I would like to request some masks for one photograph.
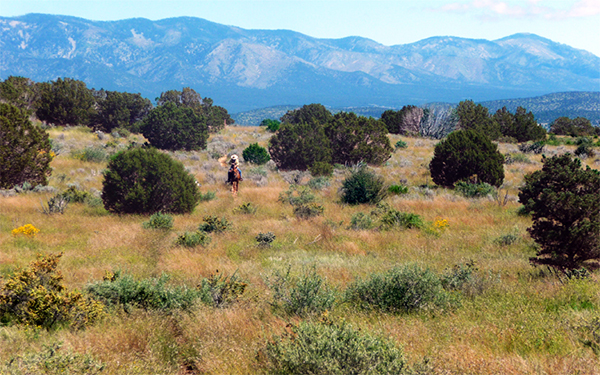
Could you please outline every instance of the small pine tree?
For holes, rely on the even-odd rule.
[[[39,184],[47,185],[47,178],[51,172],[49,164],[51,160],[51,147],[48,134],[42,129],[36,127],[30,122],[26,113],[14,106],[0,102],[0,188],[9,188],[27,182],[34,186]]]
[[[387,193],[386,189],[384,185],[384,181],[382,177],[378,176],[372,171],[368,170],[366,166],[362,165],[357,168],[350,176],[343,181],[342,186],[342,193],[341,200],[345,203],[352,204],[352,205],[365,203],[376,204],[386,197]]]
[[[497,187],[501,185],[504,179],[503,156],[498,150],[496,145],[485,135],[473,130],[462,130],[454,132],[435,146],[433,159],[430,163],[430,171],[433,182],[440,186],[453,187],[456,182],[469,179],[473,174],[477,176],[478,182],[484,182]]]
[[[157,212],[172,213],[190,213],[199,201],[199,194],[194,177],[188,173],[182,163],[154,149],[145,149],[135,148],[115,154],[109,162],[104,175],[102,198],[106,209],[111,212],[120,213],[152,214]]]
[[[533,225],[528,230],[531,236],[540,246],[537,256],[529,259],[535,264],[551,266],[564,271],[578,269],[583,267],[593,269],[600,267],[600,193],[600,172],[589,167],[582,169],[580,160],[566,154],[543,159],[543,169],[525,176],[525,184],[519,194],[519,201],[525,206],[525,210],[532,213]]]

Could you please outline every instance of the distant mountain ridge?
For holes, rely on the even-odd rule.
[[[506,98],[538,96],[551,92],[600,90],[600,58],[588,52],[572,48],[532,34],[517,34],[493,41],[448,37],[435,37],[404,45],[386,46],[365,38],[317,39],[290,30],[250,30],[214,23],[200,18],[182,17],[152,21],[142,18],[105,22],[58,15],[31,14],[19,17],[0,17],[0,78],[4,79],[11,75],[21,75],[37,81],[49,81],[63,76],[84,80],[90,87],[141,93],[152,100],[164,91],[189,86],[233,113],[278,105],[300,105],[316,102],[335,107],[360,106],[399,106],[437,101],[456,102],[468,98],[478,101]]]

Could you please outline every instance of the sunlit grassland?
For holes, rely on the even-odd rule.
[[[230,127],[210,138],[207,151],[168,153],[183,163],[199,182],[201,193],[216,192],[216,199],[200,203],[192,214],[174,215],[174,228],[169,231],[143,229],[147,216],[109,214],[101,207],[70,203],[64,214],[44,215],[40,208],[54,193],[47,192],[0,196],[0,273],[5,275],[35,259],[37,254],[64,252],[60,265],[67,287],[82,290],[86,284],[101,280],[106,271],[120,270],[140,278],[170,274],[172,283],[193,286],[216,271],[230,275],[237,272],[249,285],[241,301],[221,310],[200,305],[192,311],[169,314],[138,310],[129,312],[115,311],[103,321],[82,331],[35,331],[14,327],[0,327],[0,361],[41,350],[46,343],[62,342],[65,348],[87,354],[107,364],[107,374],[175,374],[179,373],[246,374],[263,372],[256,359],[270,335],[283,331],[288,322],[300,319],[274,315],[270,305],[271,294],[266,279],[276,270],[285,270],[290,264],[294,273],[312,264],[340,293],[355,280],[407,263],[418,263],[441,273],[455,265],[473,261],[478,269],[479,289],[460,298],[460,303],[441,311],[397,315],[361,310],[348,304],[337,305],[329,315],[349,321],[364,330],[393,338],[402,346],[411,364],[429,358],[436,374],[595,374],[600,366],[599,358],[583,345],[577,329],[579,322],[600,313],[600,293],[598,273],[588,280],[563,283],[544,269],[533,268],[527,260],[536,253],[525,229],[531,225],[531,218],[518,215],[517,193],[524,175],[541,168],[541,155],[527,155],[529,162],[505,165],[506,183],[500,190],[502,199],[508,193],[506,205],[492,198],[467,199],[450,190],[434,187],[427,168],[437,141],[390,135],[391,145],[402,139],[409,147],[397,150],[384,166],[373,168],[389,183],[409,186],[408,194],[388,197],[385,201],[397,210],[419,214],[429,227],[437,219],[447,219],[446,230],[349,230],[350,219],[358,212],[369,213],[376,207],[367,205],[353,206],[341,204],[338,192],[348,170],[337,168],[330,186],[314,192],[325,215],[307,220],[296,220],[290,206],[278,201],[279,194],[289,188],[283,174],[271,166],[261,167],[259,173],[266,173],[266,182],[252,177],[253,166],[241,164],[245,177],[235,198],[224,184],[227,168],[218,161],[218,151],[241,153],[252,142],[266,147],[270,134],[263,129]],[[141,136],[99,139],[98,135],[78,128],[70,129],[58,128],[49,130],[53,143],[61,146],[52,163],[50,185],[62,192],[71,184],[98,194],[102,187],[102,172],[107,162],[89,162],[74,158],[71,152],[90,147],[105,147],[110,153],[126,147],[131,142],[143,143]],[[211,243],[204,247],[186,248],[173,245],[178,234],[196,229],[206,216],[225,217],[234,224],[231,230],[213,235]],[[33,238],[11,235],[12,228],[31,223],[41,231]],[[255,237],[260,233],[272,232],[277,236],[271,248],[258,248]],[[248,201],[258,208],[255,214],[235,213],[235,209]],[[547,147],[546,156],[575,150],[573,146]],[[515,234],[517,241],[508,245],[499,244],[498,237]],[[518,153],[517,145],[499,144],[502,153]],[[598,170],[600,160],[590,157],[583,162]]]

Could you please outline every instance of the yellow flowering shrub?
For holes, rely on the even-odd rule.
[[[20,234],[22,234],[28,237],[34,237],[40,230],[36,228],[31,224],[27,224],[12,230],[12,234],[13,236],[17,236]]]

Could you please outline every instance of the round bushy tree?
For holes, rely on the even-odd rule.
[[[116,154],[111,159],[104,174],[102,197],[105,207],[109,212],[120,213],[153,214],[157,212],[182,213],[190,213],[199,201],[199,196],[194,177],[187,172],[182,163],[155,149],[148,149],[134,148]]]
[[[197,150],[206,148],[206,142],[208,138],[208,128],[206,122],[191,108],[178,105],[172,102],[168,102],[153,109],[143,121],[141,126],[141,130],[152,146],[162,149],[171,150]]]
[[[271,138],[269,142],[269,152],[277,167],[283,170],[306,170],[316,162],[330,163],[331,159],[331,151],[328,138],[326,136],[322,125],[316,124],[303,123],[297,124],[284,123],[278,131]]]
[[[436,145],[434,151],[434,156],[430,164],[430,172],[434,183],[441,186],[453,187],[456,182],[468,179],[476,174],[478,182],[484,182],[497,187],[501,185],[504,179],[504,171],[503,167],[504,157],[498,150],[496,145],[485,135],[473,130],[461,130],[450,133],[447,138]]]
[[[249,145],[245,150],[244,148],[242,155],[245,161],[259,165],[265,164],[271,159],[266,149],[260,146],[256,143]]]
[[[525,176],[525,183],[519,194],[519,199],[527,211],[532,213],[533,225],[528,230],[531,236],[540,246],[537,256],[530,259],[532,263],[551,266],[561,270],[571,270],[583,267],[594,269],[600,267],[600,172],[589,167],[582,169],[580,160],[566,154],[543,159],[543,169]]]
[[[0,103],[0,188],[11,188],[26,181],[33,185],[47,185],[47,178],[51,172],[50,164],[51,158],[51,147],[48,135],[44,130],[36,127],[29,121],[27,113],[12,105]]]

